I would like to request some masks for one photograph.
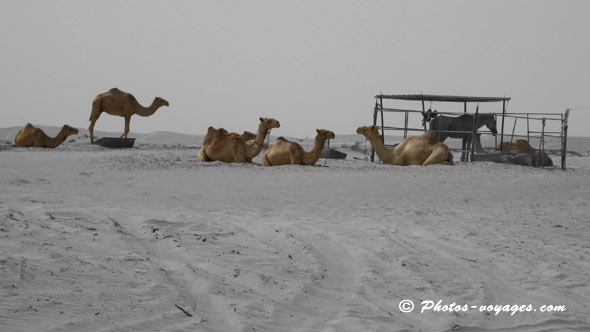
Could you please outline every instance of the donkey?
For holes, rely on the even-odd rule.
[[[474,140],[472,138],[473,134],[474,118],[475,115],[469,114],[464,114],[457,117],[451,117],[442,115],[438,115],[436,111],[428,110],[424,116],[424,121],[430,122],[429,129],[434,131],[438,130],[449,131],[467,131],[471,133],[437,132],[437,136],[442,143],[449,137],[452,138],[462,138],[462,150],[461,161],[466,161],[467,157],[466,151],[470,149],[473,140],[479,150],[481,148],[481,142],[477,134]],[[497,133],[495,114],[485,113],[480,113],[477,117],[477,121],[475,125],[478,130],[485,125],[495,136]]]

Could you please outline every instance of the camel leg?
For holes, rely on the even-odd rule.
[[[197,161],[202,162],[209,162],[211,161],[207,156],[205,153],[205,147],[202,147],[199,151],[197,157]]]
[[[246,160],[245,155],[244,155],[240,153],[241,151],[240,147],[238,143],[234,143],[233,147],[232,145],[233,162],[240,163],[244,163]]]
[[[265,153],[262,158],[263,160],[263,165],[268,166],[273,166],[269,160],[267,154]]]
[[[126,117],[125,118],[125,130],[123,134],[120,138],[127,138],[128,132],[129,134],[130,120],[130,116]]]
[[[449,153],[450,153],[447,147],[443,146],[438,146],[433,149],[433,150],[429,157],[424,161],[423,166],[426,166],[434,164],[439,164],[452,165],[452,160],[449,164]]]
[[[100,101],[98,100],[94,100],[92,105],[92,109],[90,119],[91,123],[89,127],[89,132],[91,144],[94,144],[94,139],[93,132],[95,124],[98,119],[102,113],[100,109]]]
[[[298,151],[294,151],[292,150],[290,154],[290,164],[292,165],[296,165],[300,163],[298,161],[302,159],[302,157],[299,153]]]
[[[90,124],[89,129],[90,140],[91,144],[94,144],[93,130],[95,125],[96,119],[92,119]]]

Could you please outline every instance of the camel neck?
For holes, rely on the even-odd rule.
[[[369,137],[369,142],[370,140],[371,144],[377,155],[383,163],[389,163],[393,162],[393,154],[394,150],[386,147],[380,136],[376,135],[377,136]]]
[[[149,107],[145,107],[138,103],[138,107],[136,113],[137,114],[144,117],[150,116],[154,114],[160,106],[156,104],[155,99]]]
[[[303,156],[303,161],[305,165],[313,165],[319,160],[320,156],[325,144],[325,139],[322,139],[318,137],[316,137],[314,148],[309,152],[304,151]]]
[[[263,147],[266,136],[267,136],[270,129],[265,128],[262,124],[260,124],[254,144],[248,144],[248,148],[247,155],[248,158],[253,158],[257,156],[261,151]]]
[[[49,138],[47,142],[48,147],[53,148],[59,145],[65,141],[67,139],[68,135],[65,131],[65,130],[63,127],[55,138]]]

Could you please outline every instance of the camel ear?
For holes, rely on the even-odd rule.
[[[261,123],[262,122],[265,120],[261,117],[259,118]]]
[[[316,129],[316,131],[319,135],[320,132],[320,129]]]

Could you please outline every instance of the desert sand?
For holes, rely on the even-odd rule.
[[[488,163],[460,163],[455,166],[390,166],[349,158],[363,156],[348,149],[348,160],[320,160],[317,166],[262,167],[259,155],[252,164],[196,163],[199,140],[187,145],[186,137],[168,132],[163,145],[142,137],[133,149],[112,150],[90,144],[81,134],[56,149],[25,149],[3,145],[0,156],[0,331],[433,331],[590,331],[590,221],[590,157],[569,157],[567,171]],[[420,312],[420,302],[426,300],[473,305],[565,305],[565,312],[485,313],[475,309],[460,313]],[[412,313],[402,313],[397,305],[405,298],[417,303]],[[11,140],[9,129],[0,136]]]

